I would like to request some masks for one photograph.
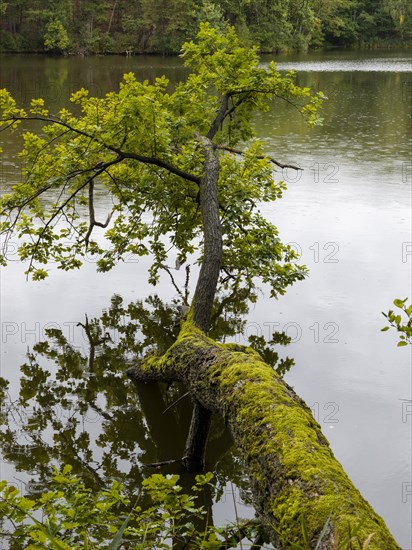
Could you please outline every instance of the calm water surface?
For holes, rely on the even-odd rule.
[[[412,260],[411,227],[411,120],[412,82],[410,58],[406,52],[339,52],[279,57],[279,69],[297,69],[299,84],[326,91],[328,99],[323,112],[324,126],[309,131],[294,110],[275,103],[270,112],[256,118],[255,124],[267,150],[274,158],[299,164],[304,172],[278,171],[275,176],[289,181],[288,189],[281,201],[264,207],[264,213],[279,227],[283,240],[292,243],[311,272],[309,279],[294,286],[278,302],[262,298],[249,315],[245,333],[269,335],[274,330],[285,329],[294,340],[286,351],[297,363],[286,377],[313,410],[336,455],[359,490],[381,514],[403,549],[411,549],[411,425],[410,406],[407,401],[411,399],[411,349],[396,347],[396,334],[379,332],[385,323],[380,311],[390,309],[393,298],[411,296],[410,280]],[[91,261],[79,272],[65,273],[54,271],[45,283],[25,282],[23,265],[14,260],[1,273],[1,310],[2,326],[1,375],[11,381],[10,395],[18,393],[20,370],[28,350],[42,337],[45,325],[52,323],[69,333],[73,327],[72,342],[86,351],[86,344],[76,323],[88,316],[99,316],[115,291],[128,301],[145,298],[151,291],[146,282],[146,261],[131,258],[107,274],[97,274]],[[37,56],[1,56],[0,83],[26,104],[32,96],[41,96],[61,107],[71,92],[83,86],[98,95],[117,88],[123,72],[134,71],[138,77],[151,79],[164,73],[173,81],[184,77],[185,72],[178,59],[155,57],[48,58]],[[226,494],[235,475],[236,460],[226,467],[218,461],[224,474],[222,501],[215,505],[215,522],[233,518],[233,502]],[[16,137],[6,137],[1,179],[4,186],[19,178]],[[135,447],[137,465],[142,443],[132,438],[136,425],[125,417],[122,435],[131,442],[119,462],[119,470],[129,471],[128,451]],[[1,476],[7,479],[25,479],[24,462],[2,459]],[[91,421],[86,426],[96,456],[102,454],[101,422]],[[158,291],[166,302],[175,297],[166,280]],[[169,437],[165,454],[181,456],[176,441]],[[146,449],[146,458],[159,459],[159,451]],[[103,213],[109,206],[103,195],[98,206]],[[133,406],[133,392],[127,393],[128,405]],[[171,429],[165,421],[162,438]],[[251,511],[240,505],[240,515]]]

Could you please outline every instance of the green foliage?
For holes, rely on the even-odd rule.
[[[149,282],[155,285],[174,257],[183,265],[194,253],[198,262],[202,228],[199,207],[199,181],[203,176],[203,160],[199,137],[209,132],[221,104],[227,99],[229,113],[215,135],[214,142],[220,152],[220,174],[218,185],[224,248],[220,284],[222,291],[231,293],[245,287],[251,295],[259,281],[268,284],[273,296],[283,294],[287,286],[305,277],[306,269],[294,263],[295,252],[279,240],[277,228],[259,214],[259,203],[271,202],[281,197],[286,184],[274,181],[271,160],[265,156],[262,143],[254,139],[252,120],[255,111],[268,111],[270,101],[284,100],[294,105],[311,126],[316,124],[323,95],[296,85],[293,71],[282,76],[273,62],[264,68],[260,64],[257,48],[245,48],[232,27],[222,34],[205,22],[200,28],[197,39],[183,45],[183,59],[192,72],[171,91],[167,78],[157,78],[154,83],[138,82],[132,73],[126,74],[118,92],[109,92],[104,98],[90,97],[87,90],[81,89],[71,96],[77,115],[64,108],[55,116],[50,115],[42,99],[33,100],[28,112],[18,108],[14,100],[5,89],[0,92],[1,127],[15,126],[22,120],[36,119],[47,122],[39,133],[24,131],[21,158],[27,167],[24,180],[0,200],[0,210],[4,217],[0,230],[8,236],[16,232],[21,242],[19,249],[20,258],[30,260],[27,273],[40,280],[47,276],[47,262],[54,261],[60,269],[67,270],[80,267],[85,253],[95,256],[99,271],[107,271],[131,253],[140,256],[152,255]],[[112,196],[113,208],[105,222],[96,219],[94,208],[95,186]],[[225,148],[247,140],[249,144],[242,155],[229,154]],[[104,237],[94,239],[94,234],[107,226]]]
[[[344,45],[358,43],[371,45],[386,42],[408,40],[412,39],[412,10],[410,2],[393,0],[314,0],[320,23],[321,40],[331,44]]]
[[[46,28],[46,32],[44,36],[44,44],[46,50],[58,53],[64,53],[69,49],[70,43],[69,37],[66,30],[61,21],[57,20],[53,20],[48,23]]]
[[[232,543],[252,535],[256,528],[255,522],[242,522],[235,526],[218,527],[208,526],[204,532],[197,532],[195,525],[196,521],[206,515],[206,510],[196,505],[196,497],[185,494],[178,484],[179,476],[154,474],[142,482],[142,490],[134,503],[124,494],[122,485],[115,481],[107,489],[94,492],[77,477],[71,473],[72,467],[67,465],[60,471],[54,470],[49,490],[34,500],[22,496],[16,488],[4,481],[0,482],[0,521],[9,520],[9,530],[3,530],[2,536],[8,539],[11,544],[29,549],[50,548],[57,550],[93,549],[104,548],[111,550],[131,546],[137,549],[171,549],[170,542],[185,544],[186,548],[210,550],[232,547]],[[212,474],[196,476],[196,483],[192,488],[193,494],[198,492],[212,480]]]
[[[214,0],[204,0],[197,9],[196,12],[196,17],[197,23],[206,22],[210,23],[213,27],[218,29],[221,31],[227,30],[227,21],[224,16],[224,12],[222,6],[218,3],[212,1]]]
[[[384,0],[383,7],[383,12],[390,15],[392,24],[388,23],[389,28],[393,29],[401,39],[412,40],[412,6],[409,0]]]
[[[0,28],[0,51],[13,52],[20,52],[25,51],[29,48],[27,42],[24,37],[19,34],[8,32],[10,31],[2,30]]]
[[[402,299],[395,299],[393,303],[401,312],[405,314],[406,319],[402,319],[402,315],[390,309],[387,313],[381,312],[390,324],[390,326],[386,326],[381,329],[383,332],[389,330],[391,325],[399,332],[399,341],[397,345],[398,347],[402,347],[412,343],[412,304],[408,306],[407,304],[408,298]]]
[[[0,31],[12,35],[0,34],[0,48],[19,52],[19,38],[24,40],[25,49],[33,51],[44,50],[43,38],[47,22],[54,20],[61,21],[68,34],[70,50],[85,53],[113,52],[120,53],[127,49],[142,53],[178,53],[182,42],[193,37],[200,22],[208,22],[224,31],[228,24],[234,25],[241,36],[258,44],[261,51],[272,52],[283,50],[305,50],[309,47],[318,47],[325,44],[346,45],[361,42],[371,44],[377,42],[410,41],[412,37],[412,4],[407,0],[278,0],[271,2],[264,0],[202,0],[198,2],[179,0],[118,0],[114,3],[110,0],[20,0],[16,2],[0,2],[0,15],[4,16],[0,24]]]

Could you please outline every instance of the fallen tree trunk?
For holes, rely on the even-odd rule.
[[[290,549],[294,544],[303,542],[301,517],[314,546],[327,521],[327,528],[319,549],[334,549],[349,535],[356,532],[356,539],[349,548],[384,550],[400,549],[382,520],[356,489],[333,454],[326,439],[308,407],[272,368],[268,366],[254,350],[234,344],[219,344],[210,339],[188,319],[183,325],[178,341],[162,356],[150,356],[128,372],[131,379],[147,382],[157,380],[169,381],[180,380],[186,384],[194,400],[209,411],[222,415],[230,428],[236,445],[244,459],[248,472],[256,511],[272,543],[279,549]]]

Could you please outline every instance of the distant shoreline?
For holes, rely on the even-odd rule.
[[[294,49],[264,50],[259,51],[261,55],[268,55],[303,54],[309,54],[315,52],[340,51],[362,51],[393,50],[398,49],[405,50],[409,50],[412,61],[412,54],[410,50],[412,47],[412,41],[405,42],[395,41],[390,42],[386,41],[367,43],[343,46],[341,45],[324,45],[321,47],[312,47],[305,50]],[[39,55],[58,58],[75,57],[117,56],[128,57],[132,56],[135,57],[152,56],[159,57],[174,57],[179,56],[180,52],[141,51],[126,50],[124,51],[104,51],[100,52],[88,51],[72,51],[63,53],[59,52],[49,52],[45,50],[24,50],[2,49],[0,46],[0,54],[15,55]]]

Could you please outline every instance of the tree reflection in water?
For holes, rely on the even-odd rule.
[[[8,381],[0,378],[0,396],[2,409],[0,442],[3,461],[12,464],[16,472],[16,479],[22,474],[25,478],[24,494],[33,496],[46,488],[52,473],[52,466],[72,465],[74,473],[79,474],[87,485],[97,490],[107,488],[114,479],[121,482],[129,496],[136,491],[143,479],[155,471],[180,474],[180,484],[188,491],[194,480],[194,475],[183,471],[181,460],[191,417],[192,405],[186,389],[180,385],[130,383],[126,375],[127,368],[148,353],[164,353],[177,337],[182,311],[178,301],[165,305],[157,295],[125,306],[120,295],[114,295],[109,306],[99,318],[80,322],[87,344],[86,349],[67,339],[60,329],[47,329],[47,341],[38,342],[27,354],[27,360],[20,368],[21,372],[19,396],[14,400],[8,393]],[[222,496],[228,483],[234,484],[241,492],[242,500],[247,501],[248,485],[240,460],[232,446],[231,439],[222,419],[214,417],[208,448],[206,469],[215,473],[215,499]],[[220,296],[213,316],[212,337],[221,341],[240,333],[244,327],[243,315],[247,313],[250,294],[246,289],[235,296]],[[283,374],[294,363],[289,359],[278,361],[277,353],[262,338],[250,337],[251,344]],[[276,334],[271,343],[287,344],[287,336]],[[211,508],[212,496],[211,492],[203,495],[203,504]],[[152,466],[160,462],[168,462],[162,466]]]

